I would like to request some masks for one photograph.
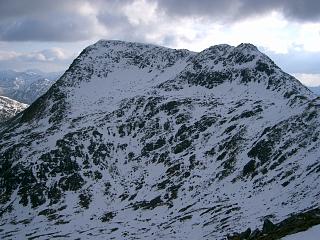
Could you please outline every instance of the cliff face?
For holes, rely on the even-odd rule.
[[[295,79],[281,70],[265,55],[252,45],[242,44],[236,47],[221,45],[211,47],[199,53],[170,49],[152,45],[114,41],[100,41],[85,49],[60,79],[41,97],[11,123],[0,130],[0,165],[1,237],[12,235],[17,238],[43,236],[43,238],[62,237],[102,239],[137,239],[218,239],[232,232],[260,226],[267,215],[278,222],[289,214],[312,208],[319,207],[319,174],[320,168],[319,155],[319,99]]]

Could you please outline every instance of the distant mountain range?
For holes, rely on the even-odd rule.
[[[320,96],[320,86],[315,86],[317,87],[307,87],[316,94]]]
[[[45,73],[38,70],[30,70],[22,72],[11,70],[2,70],[0,73],[0,95],[5,96],[22,103],[30,104],[47,91],[52,85],[62,74],[58,72],[49,73]]]
[[[216,45],[197,53],[186,50],[178,50],[147,44],[103,40],[86,48],[73,62],[69,68],[50,89],[22,113],[0,126],[0,239],[151,239],[194,239],[213,240],[222,239],[234,232],[245,232],[245,240],[258,234],[245,229],[262,229],[262,239],[277,239],[264,237],[265,233],[281,226],[282,221],[293,215],[320,208],[320,98],[313,93],[296,79],[283,71],[268,57],[251,44],[242,44],[238,46]],[[34,74],[27,74],[29,78],[23,77],[8,81],[8,89],[20,89],[20,80],[29,86],[37,80]]]

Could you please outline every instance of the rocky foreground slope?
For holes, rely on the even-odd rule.
[[[319,207],[320,197],[320,150],[319,99],[292,76],[285,73],[253,45],[244,44],[234,47],[227,45],[217,45],[198,53],[143,44],[117,41],[100,41],[85,49],[65,73],[48,91],[20,115],[0,130],[0,238],[35,239],[70,238],[101,239],[220,239],[233,232],[241,232],[248,228],[261,228],[265,217],[277,223],[292,214]]]
[[[21,103],[6,97],[2,96],[0,96],[0,124],[5,121],[11,118],[28,107],[28,105],[26,104]]]

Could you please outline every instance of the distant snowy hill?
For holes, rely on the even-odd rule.
[[[285,73],[270,59],[251,44],[242,44],[236,47],[225,45],[213,46],[198,53],[145,44],[102,40],[85,49],[56,83],[21,114],[0,128],[0,238],[31,239],[193,239],[222,239],[228,234],[261,227],[266,217],[277,223],[294,213],[320,207],[320,109],[320,99],[293,77]]]
[[[5,121],[14,116],[23,110],[29,106],[27,104],[23,104],[14,100],[8,98],[3,96],[0,96],[0,124]]]
[[[315,93],[315,94],[320,95],[320,86],[316,86],[318,87],[309,87],[309,89]]]
[[[11,70],[4,70],[0,72],[0,95],[6,96],[17,101],[25,103],[30,104],[36,99],[40,96],[43,95],[62,74],[60,73],[45,73],[38,70],[31,70],[23,72],[19,72]]]

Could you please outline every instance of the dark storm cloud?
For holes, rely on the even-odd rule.
[[[84,1],[82,0],[73,1],[67,0],[0,0],[0,20],[5,19],[20,18],[28,16],[39,16],[43,15],[44,16],[48,13],[57,12],[61,12],[59,13],[65,12],[65,13],[69,12],[78,4]]]
[[[18,20],[11,22],[7,21],[0,25],[0,34],[1,40],[8,41],[22,41],[29,40],[54,41],[76,41],[80,39],[88,39],[92,36],[93,32],[90,27],[92,24],[89,19],[79,16],[75,18],[71,16],[60,16],[57,14],[51,18],[47,16],[43,18],[30,18]],[[61,19],[57,21],[52,20],[56,18]]]
[[[0,41],[74,41],[91,39],[98,36],[97,28],[99,24],[107,27],[109,32],[114,31],[118,33],[128,33],[129,28],[132,27],[122,12],[121,7],[133,2],[128,0],[38,0],[0,0]],[[85,11],[89,6],[97,9],[96,15],[88,14],[84,14],[80,11]],[[133,27],[131,30],[135,30]]]
[[[229,21],[235,21],[244,18],[268,13],[271,11],[280,11],[287,19],[298,21],[320,21],[320,0],[265,0],[261,1],[253,0],[231,0],[227,1],[221,0],[203,0],[199,1],[195,0],[157,0],[159,9],[162,9],[170,15],[187,17],[189,16],[206,17],[222,21],[220,22]]]
[[[0,0],[0,40],[5,41],[58,41],[73,41],[90,39],[94,35],[95,23],[92,18],[89,18],[79,13],[79,6],[86,2],[83,0],[79,0],[75,1],[71,0],[30,0],[26,1],[22,0]]]
[[[97,31],[97,27],[104,27],[108,33],[107,37],[138,41],[144,41],[150,29],[157,26],[151,26],[142,22],[138,24],[132,24],[126,15],[123,11],[123,7],[134,2],[129,0],[0,0],[0,41],[75,41],[86,40],[101,36],[101,32]],[[203,17],[213,22],[230,23],[257,15],[261,15],[269,13],[274,10],[282,13],[288,19],[298,21],[320,21],[320,0],[266,0],[262,1],[252,0],[166,0],[144,0],[148,2],[157,3],[158,11],[164,13],[163,18],[170,22],[170,18],[175,17]],[[82,10],[89,6],[96,9],[95,14],[83,14]],[[165,41],[170,41],[175,36],[168,36]]]

